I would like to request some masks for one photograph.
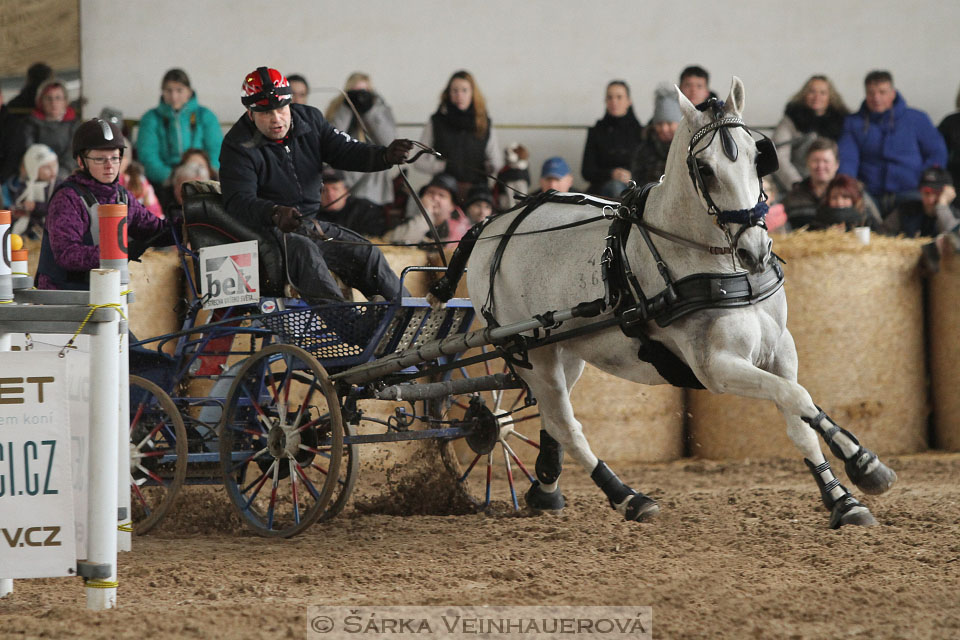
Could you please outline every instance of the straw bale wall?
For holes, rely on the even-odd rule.
[[[140,262],[133,261],[129,262],[130,288],[134,293],[134,303],[130,305],[130,330],[140,340],[161,335],[179,330],[181,325],[179,315],[175,309],[184,295],[184,279],[178,254],[175,250],[168,249],[162,250],[150,249],[142,257]],[[175,347],[175,341],[169,341],[164,350],[172,354]]]
[[[908,453],[925,449],[928,413],[923,330],[922,282],[918,266],[921,241],[876,237],[866,246],[859,244],[853,235],[836,232],[798,233],[776,239],[774,250],[785,259],[786,291],[789,309],[788,326],[796,342],[799,359],[799,381],[823,409],[842,426],[855,434],[867,447],[882,453]],[[795,450],[785,431],[785,422],[772,402],[716,395],[706,391],[690,391],[688,395],[691,455],[708,458],[757,458],[795,455]]]
[[[952,451],[960,451],[960,392],[957,387],[960,380],[960,284],[960,256],[944,255],[940,271],[931,281],[929,289],[928,323],[932,390],[932,400],[934,416],[934,447]]]

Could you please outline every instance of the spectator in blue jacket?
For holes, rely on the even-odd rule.
[[[839,141],[840,161],[839,172],[855,176],[863,182],[885,216],[902,200],[919,200],[918,186],[922,172],[931,166],[946,166],[947,154],[945,142],[925,112],[907,107],[905,100],[894,87],[891,74],[886,71],[873,71],[865,77],[866,97],[859,111],[846,117],[844,131]]]
[[[162,92],[160,103],[142,116],[136,142],[138,159],[144,166],[148,180],[157,187],[169,182],[174,167],[178,165],[185,151],[192,148],[200,148],[207,152],[215,170],[219,169],[220,149],[223,137],[218,119],[212,111],[198,104],[196,93],[191,87],[189,77],[182,69],[170,69],[164,76],[161,84]]]

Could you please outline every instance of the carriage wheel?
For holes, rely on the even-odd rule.
[[[355,486],[359,469],[359,445],[353,444],[344,444],[342,448],[343,453],[337,480],[329,506],[317,517],[317,522],[327,522],[343,511]],[[355,436],[355,427],[349,423],[344,423],[343,427],[345,436]]]
[[[143,535],[152,529],[170,509],[184,481],[187,470],[187,438],[183,420],[169,395],[153,382],[131,374],[129,382],[130,404],[130,460],[131,517],[136,535]]]
[[[539,451],[539,425],[536,407],[525,407],[525,400],[528,390],[524,388],[519,390],[500,390],[453,396],[434,402],[429,409],[430,416],[447,420],[463,420],[473,426],[472,433],[467,437],[454,440],[439,441],[440,453],[445,467],[472,504],[482,510],[492,507],[520,511],[522,503],[522,496],[535,480],[533,473],[536,456]],[[458,375],[464,377],[474,377],[493,373],[501,368],[493,366],[501,361],[495,360],[479,366],[472,376],[470,370],[460,369]],[[505,364],[501,366],[504,374],[509,371]]]
[[[335,495],[347,497],[352,486],[341,475],[344,429],[337,395],[322,366],[307,351],[291,345],[275,344],[265,348],[247,360],[238,371],[228,394],[219,429],[220,461],[227,493],[247,525],[261,536],[289,537],[301,532],[323,516]]]

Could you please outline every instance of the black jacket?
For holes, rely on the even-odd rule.
[[[582,175],[590,183],[589,192],[594,193],[611,178],[611,171],[616,168],[630,169],[637,149],[641,142],[642,126],[636,118],[631,107],[625,116],[615,117],[607,114],[589,129],[583,155],[582,166]]]
[[[291,129],[283,142],[270,141],[257,130],[251,118],[245,112],[224,137],[220,157],[220,178],[225,210],[249,226],[273,226],[271,215],[274,205],[296,206],[304,215],[313,215],[319,210],[323,183],[321,177],[323,163],[348,171],[380,171],[390,168],[384,159],[384,147],[358,142],[331,126],[316,108],[307,105],[291,104]]]
[[[333,223],[365,236],[379,237],[384,235],[387,230],[387,221],[383,208],[369,200],[347,196],[345,205],[338,211],[319,210],[316,216],[317,220]]]

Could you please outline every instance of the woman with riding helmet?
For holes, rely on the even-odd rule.
[[[79,167],[50,198],[37,273],[37,288],[85,290],[89,287],[89,271],[100,266],[96,220],[98,204],[128,204],[127,228],[130,242],[129,256],[136,258],[139,252],[133,249],[135,241],[140,247],[172,245],[171,222],[154,216],[118,182],[124,142],[120,127],[97,117],[80,124],[72,140],[72,153]]]

